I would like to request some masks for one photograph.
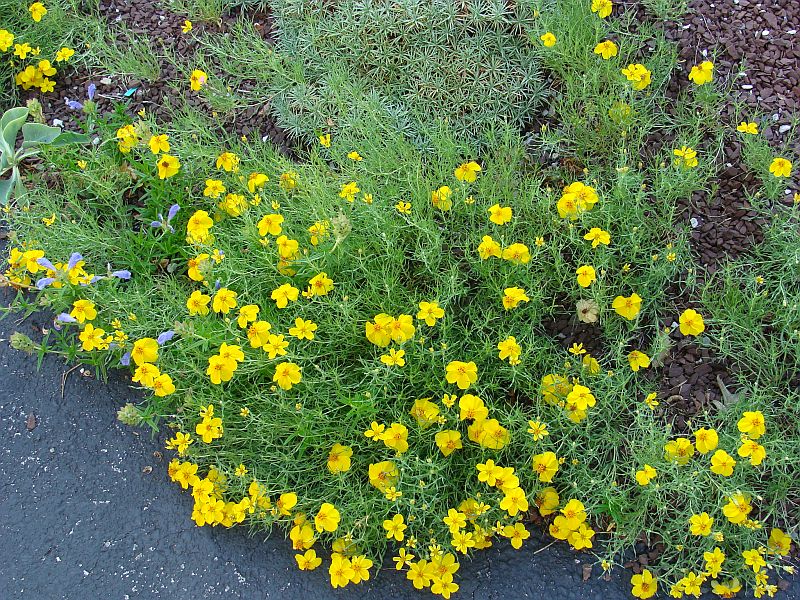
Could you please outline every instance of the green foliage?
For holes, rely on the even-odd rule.
[[[355,88],[377,94],[389,110],[408,114],[409,132],[415,138],[424,127],[442,119],[457,133],[472,138],[502,121],[518,127],[531,118],[544,97],[537,50],[528,39],[527,31],[535,22],[535,4],[527,0],[511,4],[500,0],[477,0],[459,4],[444,0],[359,1],[347,0],[331,4],[317,0],[282,0],[271,3],[278,33],[276,50],[291,72],[288,79],[277,74],[268,89],[281,123],[297,136],[309,140],[319,131],[348,129],[353,123],[334,88],[340,83],[340,74],[345,74]]]
[[[21,197],[25,191],[22,181],[20,169],[22,162],[40,153],[43,146],[58,147],[73,144],[89,142],[87,136],[70,132],[62,132],[60,128],[37,123],[28,123],[29,108],[24,107],[8,109],[0,118],[0,204],[6,205],[12,196]],[[17,138],[22,131],[22,144],[16,149]],[[1,179],[7,175],[9,179]]]

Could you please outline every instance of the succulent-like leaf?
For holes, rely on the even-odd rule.
[[[0,204],[5,206],[9,202],[15,183],[13,178],[5,180],[0,180]]]
[[[23,147],[26,148],[38,144],[51,144],[61,133],[60,127],[54,127],[38,123],[26,123],[22,126],[24,142],[23,140]]]
[[[55,147],[76,144],[84,144],[89,143],[91,139],[89,135],[68,131],[64,131],[53,140],[49,145]]]
[[[15,145],[17,135],[28,117],[28,109],[25,107],[18,107],[7,110],[0,118],[0,130],[3,146],[2,150],[4,154],[7,153],[11,154]]]

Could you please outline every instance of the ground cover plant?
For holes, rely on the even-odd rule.
[[[369,69],[363,48],[347,58],[384,85],[373,88],[325,55],[387,10],[387,3],[368,3],[375,14],[341,2],[336,20],[315,2],[274,3],[279,20],[310,13],[272,51],[243,20],[225,39],[199,39],[197,53],[179,65],[170,120],[159,121],[148,111],[99,114],[92,99],[81,102],[82,127],[94,143],[42,152],[43,162],[28,165],[28,188],[4,209],[11,231],[5,283],[20,289],[13,310],[49,309],[58,316],[41,341],[15,337],[15,346],[31,352],[57,352],[98,369],[126,368],[147,399],[119,411],[126,423],[170,428],[170,477],[195,499],[191,517],[198,526],[282,527],[303,570],[327,567],[334,588],[366,581],[387,552],[415,587],[448,597],[458,591],[458,559],[496,543],[520,549],[535,525],[594,558],[609,573],[638,541],[658,548],[657,562],[631,576],[633,595],[699,596],[706,589],[727,598],[746,588],[771,596],[788,562],[797,528],[800,405],[796,377],[800,356],[797,206],[781,202],[796,157],[758,137],[761,115],[742,114],[741,125],[717,119],[728,85],[714,80],[712,60],[690,65],[690,86],[670,102],[663,97],[676,69],[676,49],[656,28],[613,13],[612,2],[574,0],[522,6],[513,44],[499,37],[483,49],[494,58],[505,50],[551,79],[547,115],[521,133],[519,123],[534,113],[509,114],[485,89],[464,90],[486,101],[437,120],[442,97],[407,96],[412,84]],[[697,267],[689,247],[689,226],[676,224],[676,204],[694,193],[713,190],[722,148],[731,135],[744,141],[748,166],[763,183],[750,201],[769,221],[764,243],[711,276]],[[292,160],[266,142],[229,135],[217,122],[217,111],[238,109],[244,79],[280,86],[301,58],[306,76],[334,103],[297,127],[309,144]],[[676,346],[729,358],[737,376],[721,400],[679,426],[661,390],[658,369]],[[508,9],[490,4],[454,15],[445,2],[441,26],[475,14],[508,27]],[[1,51],[12,52],[16,31],[36,32],[33,7],[0,32]],[[565,344],[549,325],[566,314],[585,341]],[[538,97],[539,83],[526,79],[525,90]],[[364,18],[349,30],[342,14]]]

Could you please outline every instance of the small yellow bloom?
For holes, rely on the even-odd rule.
[[[547,32],[541,36],[540,35],[540,39],[545,47],[553,47],[556,43],[557,40],[555,35],[550,32]]]

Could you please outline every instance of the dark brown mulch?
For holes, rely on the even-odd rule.
[[[742,163],[740,136],[733,130],[740,120],[757,120],[761,113],[767,118],[762,127],[764,137],[777,149],[788,143],[792,112],[800,108],[800,45],[796,34],[800,24],[800,4],[794,0],[775,0],[763,3],[752,0],[720,0],[713,3],[691,0],[687,16],[680,22],[665,22],[664,27],[667,38],[677,42],[684,71],[671,81],[670,91],[672,95],[692,85],[687,78],[692,66],[707,59],[715,64],[715,79],[733,82],[734,96],[721,112],[721,119],[730,126],[731,133],[725,140],[723,163],[718,176],[718,188],[710,193],[698,193],[679,203],[680,218],[692,225],[691,243],[699,262],[712,274],[726,257],[735,258],[763,240],[763,231],[766,221],[753,210],[747,198],[758,190],[759,184],[754,174]],[[786,182],[786,189],[797,189],[797,177]],[[800,138],[796,137],[790,146],[796,153],[800,148]],[[744,104],[743,113],[736,115],[735,102]],[[791,195],[782,200],[789,203]]]
[[[273,40],[273,26],[271,16],[261,11],[251,10],[244,13],[238,8],[225,13],[218,23],[193,23],[192,33],[182,34],[185,17],[171,12],[147,0],[99,0],[99,13],[106,18],[111,32],[117,35],[117,42],[124,46],[129,32],[131,36],[146,36],[159,57],[159,75],[155,81],[140,80],[130,76],[78,71],[57,80],[54,92],[49,94],[26,93],[25,99],[36,97],[42,104],[46,122],[60,121],[67,127],[78,128],[82,113],[67,106],[68,100],[85,102],[89,84],[93,83],[97,90],[95,98],[98,114],[106,116],[114,112],[116,106],[122,104],[129,115],[134,115],[143,109],[160,120],[168,119],[170,98],[174,96],[174,81],[184,79],[175,66],[166,57],[171,55],[189,64],[197,43],[195,36],[207,34],[224,35],[243,16],[253,23],[256,30],[267,40]],[[258,137],[271,140],[285,153],[291,154],[292,150],[288,137],[271,116],[269,105],[260,103],[229,114],[217,115],[224,130],[237,136]],[[185,97],[188,104],[208,114],[212,114],[212,110],[199,94]]]

